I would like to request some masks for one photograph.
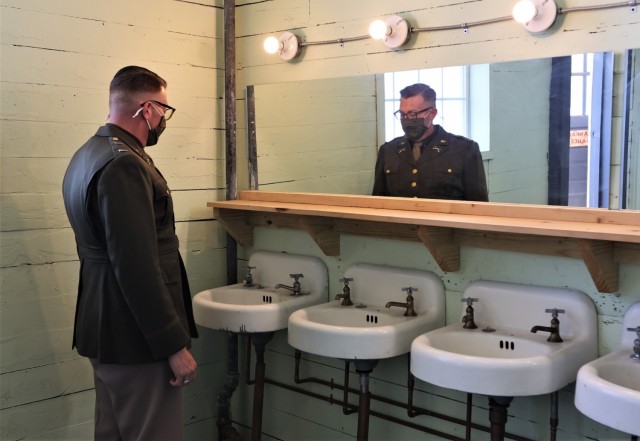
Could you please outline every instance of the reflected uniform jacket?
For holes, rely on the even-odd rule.
[[[115,125],[106,124],[75,153],[67,169],[63,183],[65,209],[74,232],[80,261],[80,274],[73,343],[81,355],[99,360],[104,363],[144,363],[165,359],[182,348],[190,346],[191,338],[197,336],[186,272],[178,250],[178,239],[175,233],[173,206],[171,194],[166,182],[134,136]]]
[[[488,201],[488,195],[484,168],[478,144],[470,139],[448,133],[440,126],[436,125],[436,132],[429,144],[424,146],[420,157],[417,162],[413,158],[411,143],[404,136],[396,138],[382,145],[379,150],[375,170],[375,180],[372,194],[379,196],[393,196],[477,201]]]

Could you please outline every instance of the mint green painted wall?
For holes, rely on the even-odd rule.
[[[205,203],[224,197],[224,158],[222,22],[222,0],[191,2],[160,0],[99,2],[84,0],[0,0],[0,403],[0,440],[92,440],[94,398],[92,373],[88,361],[70,349],[79,267],[72,233],[64,212],[61,194],[62,175],[72,154],[104,123],[108,110],[108,85],[116,70],[128,64],[140,64],[157,72],[167,80],[170,103],[178,109],[157,147],[149,150],[172,187],[177,219],[177,231],[193,292],[225,283],[225,237]],[[225,338],[203,329],[202,338],[195,342],[194,352],[200,365],[197,386],[186,390],[185,432],[191,440],[215,438],[215,398],[225,377]]]
[[[333,193],[368,194],[373,186],[373,172],[378,148],[376,79],[374,75],[347,78],[267,84],[255,88],[256,133],[258,150],[259,176],[259,189],[274,191],[297,191],[308,192],[319,191]]]
[[[630,304],[640,299],[640,273],[635,265],[622,265],[620,269],[620,295],[602,294],[597,292],[583,263],[577,259],[540,256],[463,247],[461,253],[461,271],[454,273],[443,273],[422,244],[342,235],[340,257],[324,257],[315,243],[304,233],[292,230],[256,228],[254,247],[242,250],[239,270],[244,273],[247,258],[255,250],[267,250],[317,256],[323,259],[330,272],[330,296],[341,291],[340,280],[349,264],[364,262],[432,271],[442,278],[446,291],[447,324],[458,321],[462,313],[461,297],[468,284],[476,279],[578,289],[589,295],[596,305],[599,322],[599,352],[603,355],[618,347],[622,329],[622,316]],[[263,430],[267,439],[304,440],[310,439],[325,440],[352,439],[356,435],[357,415],[344,416],[340,407],[267,384],[265,388],[265,404]],[[560,413],[559,440],[597,439],[602,440],[627,440],[627,436],[592,421],[580,414],[573,405],[574,383],[560,391]],[[516,397],[510,407],[507,431],[536,440],[548,440],[549,396]],[[407,362],[404,356],[381,361],[373,371],[370,388],[372,393],[406,402]],[[416,380],[415,405],[464,419],[466,394],[441,388]],[[279,331],[273,341],[267,345],[266,377],[293,385],[294,350],[287,344],[286,331]],[[303,353],[301,376],[313,376],[342,383],[342,361]],[[418,431],[372,417],[370,421],[370,439],[389,440],[439,439],[430,438]],[[242,384],[239,392],[234,398],[234,418],[242,425],[251,426],[253,387]],[[420,415],[413,422],[464,437],[464,428]],[[488,404],[486,396],[474,395],[473,422],[488,426]],[[401,409],[375,402],[371,408],[410,421]],[[300,385],[308,390],[341,399],[341,392],[320,386]],[[358,388],[358,378],[352,364],[350,385]],[[474,430],[473,440],[489,440],[488,435]],[[351,404],[357,404],[357,396],[351,396]]]

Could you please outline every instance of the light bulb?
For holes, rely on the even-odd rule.
[[[522,0],[514,5],[512,12],[514,20],[519,23],[524,24],[529,22],[535,18],[538,13],[536,5],[530,0]]]
[[[389,32],[389,28],[385,22],[381,20],[376,20],[372,22],[369,28],[369,33],[372,38],[378,40],[382,40],[387,36]]]
[[[271,36],[264,40],[263,46],[265,51],[270,54],[274,54],[278,52],[281,48],[281,43],[276,37],[272,36]]]

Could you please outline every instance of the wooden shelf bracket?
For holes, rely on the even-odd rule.
[[[329,218],[311,217],[303,216],[299,218],[299,224],[302,230],[306,231],[321,249],[326,256],[340,256],[340,234],[334,229],[334,220]]]
[[[245,212],[241,211],[218,208],[214,208],[214,216],[231,236],[235,239],[237,243],[243,246],[253,246],[253,227],[247,223],[247,216]]]
[[[460,247],[454,241],[454,230],[451,228],[435,227],[419,225],[417,229],[417,233],[419,238],[427,247],[441,269],[445,272],[454,272],[460,270]]]
[[[608,293],[613,293],[618,291],[618,282],[619,266],[614,257],[614,243],[610,241],[606,241],[585,239],[576,239],[583,259],[588,270],[599,292]]]

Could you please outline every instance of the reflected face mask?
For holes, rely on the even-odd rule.
[[[421,138],[429,127],[424,125],[424,118],[418,118],[416,119],[401,119],[401,125],[403,130],[407,138],[411,141],[415,141]]]

